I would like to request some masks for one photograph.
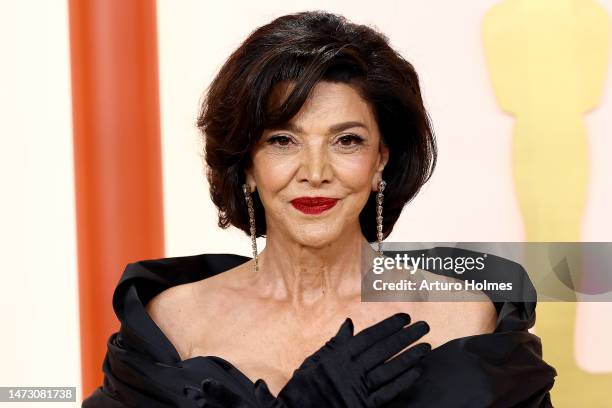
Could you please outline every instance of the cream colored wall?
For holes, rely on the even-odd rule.
[[[0,49],[2,54],[0,68],[0,184],[2,188],[0,218],[1,263],[0,274],[0,320],[2,324],[0,339],[0,386],[77,386],[76,400],[80,402],[80,365],[73,176],[71,109],[67,3],[63,1],[0,1]],[[23,403],[0,403],[4,407],[25,407]],[[76,403],[55,403],[57,407],[76,406]]]
[[[585,120],[588,133],[590,162],[590,180],[587,205],[583,226],[583,241],[604,242],[612,241],[612,163],[609,158],[612,151],[612,95],[612,62],[609,61],[606,76],[606,84],[598,107],[586,115]],[[576,341],[575,346],[577,364],[587,371],[596,372],[612,372],[612,354],[608,346],[612,340],[612,324],[602,324],[602,322],[610,322],[612,314],[612,303],[582,303],[578,305],[576,319]],[[612,16],[612,0],[598,1],[606,10],[609,16]]]

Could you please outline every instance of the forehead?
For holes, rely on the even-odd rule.
[[[316,121],[317,123],[326,124],[333,122],[352,121],[360,121],[370,126],[374,125],[374,116],[370,105],[360,94],[356,87],[352,85],[340,82],[319,81],[313,88],[304,104],[296,115],[290,121],[295,123]],[[287,98],[293,89],[294,82],[276,84],[271,97],[271,103],[278,106]]]

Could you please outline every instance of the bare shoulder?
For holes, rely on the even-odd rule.
[[[497,312],[493,304],[489,299],[485,301],[448,302],[445,309],[446,319],[455,338],[483,334],[491,333],[495,330],[497,318]]]
[[[422,278],[430,282],[440,282],[442,290],[429,290],[427,300],[422,306],[423,314],[432,320],[438,334],[435,342],[440,345],[452,339],[474,335],[492,333],[495,329],[498,316],[496,308],[489,297],[481,290],[466,290],[460,279],[432,273],[427,271],[420,271]],[[447,289],[455,283],[458,289]],[[447,283],[450,285],[445,287],[441,283]]]
[[[201,333],[211,333],[208,329],[213,322],[212,316],[218,316],[221,310],[228,311],[227,302],[236,298],[227,295],[227,278],[231,270],[199,281],[174,286],[162,291],[151,299],[145,306],[145,310],[177,350],[182,360],[191,357],[195,345],[200,346],[202,342]]]
[[[174,346],[180,355],[181,359],[185,359],[189,354],[191,349],[189,329],[187,322],[191,314],[190,307],[192,300],[193,284],[176,285],[161,292],[154,297],[145,305],[145,309],[148,314]]]

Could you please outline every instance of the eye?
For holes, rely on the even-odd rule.
[[[293,142],[293,141],[289,136],[285,135],[277,135],[270,137],[267,141],[267,143],[271,145],[275,145],[282,148],[288,148]]]
[[[358,135],[352,134],[346,134],[341,136],[337,139],[337,143],[343,148],[352,148],[363,144],[364,140],[364,138]]]

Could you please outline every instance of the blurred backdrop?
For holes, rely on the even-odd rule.
[[[417,70],[439,145],[439,163],[430,181],[403,213],[388,241],[612,241],[612,65],[610,61],[612,0],[521,0],[339,1],[257,1],[216,2],[200,0],[159,1],[83,0],[1,0],[0,5],[0,159],[2,186],[0,235],[2,256],[0,306],[3,328],[0,338],[0,386],[77,386],[77,404],[102,382],[101,366],[108,336],[119,327],[111,306],[112,291],[127,262],[150,258],[222,251],[250,256],[250,239],[240,231],[219,229],[204,174],[195,120],[204,90],[227,57],[252,30],[280,15],[303,10],[321,9],[345,15],[349,20],[377,27]],[[557,407],[612,407],[612,305],[608,303],[539,303],[535,331],[543,340],[544,357],[559,373],[551,397]]]

